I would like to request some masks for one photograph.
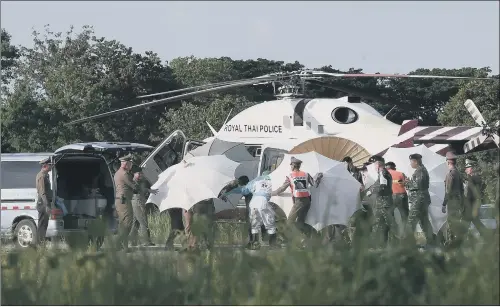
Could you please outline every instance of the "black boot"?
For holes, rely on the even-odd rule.
[[[279,247],[277,243],[277,234],[269,234],[269,244],[270,248],[277,248]]]
[[[252,249],[255,241],[255,237],[256,235],[250,233],[249,236],[249,240],[245,247],[247,249]]]

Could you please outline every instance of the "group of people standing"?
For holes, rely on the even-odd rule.
[[[436,236],[433,232],[428,215],[431,200],[429,192],[430,177],[428,172],[422,161],[422,156],[418,154],[409,155],[410,166],[415,170],[411,178],[398,171],[395,164],[379,156],[372,156],[359,172],[364,173],[368,164],[374,163],[379,174],[378,179],[373,185],[362,192],[364,214],[360,214],[355,222],[356,230],[366,230],[370,227],[377,239],[373,241],[379,246],[388,242],[390,237],[396,239],[398,231],[394,216],[394,210],[398,207],[404,227],[403,236],[398,239],[407,239],[414,242],[414,234],[417,223],[421,225],[427,244],[446,245],[460,244],[468,230],[468,225],[472,222],[482,236],[486,232],[486,228],[481,222],[478,214],[481,203],[481,180],[474,170],[475,164],[473,160],[467,159],[465,169],[467,176],[463,177],[456,168],[457,158],[454,153],[450,152],[445,156],[449,170],[445,179],[445,196],[442,205],[443,214],[448,212],[448,223],[446,239],[441,230]]]
[[[345,157],[342,161],[347,163],[347,169],[361,184],[362,209],[354,218],[355,227],[354,240],[366,238],[380,246],[389,242],[390,233],[398,233],[394,215],[395,207],[400,212],[405,231],[402,238],[413,240],[416,224],[420,223],[428,244],[460,244],[471,222],[483,236],[487,230],[480,220],[478,214],[481,203],[481,180],[474,170],[475,164],[474,160],[466,159],[465,179],[456,168],[457,157],[450,151],[445,157],[449,169],[445,181],[445,195],[442,207],[443,214],[448,212],[447,240],[441,231],[435,236],[428,217],[428,211],[431,201],[429,190],[429,175],[420,154],[409,155],[409,163],[415,171],[410,179],[396,169],[396,165],[380,156],[373,156],[360,168],[355,167],[350,157]],[[225,200],[228,195],[236,193],[245,196],[246,210],[246,221],[248,228],[248,240],[247,247],[254,249],[260,247],[259,233],[265,231],[269,236],[269,245],[273,247],[277,246],[277,235],[275,211],[269,201],[272,196],[279,195],[290,187],[292,194],[293,206],[286,223],[295,226],[305,238],[311,235],[310,228],[304,223],[311,204],[311,186],[318,186],[322,178],[322,172],[313,176],[301,170],[302,161],[291,157],[290,172],[280,187],[274,189],[268,171],[251,181],[245,175],[229,183],[219,194],[219,198]],[[115,207],[119,222],[119,245],[127,250],[130,237],[132,245],[137,245],[139,241],[143,241],[144,245],[153,246],[146,216],[146,203],[148,193],[155,193],[139,167],[133,165],[131,155],[120,157],[120,167],[114,175],[115,189]],[[198,234],[193,234],[192,225],[194,220],[203,220],[210,226],[200,233],[209,248],[213,244],[214,235],[215,207],[211,199],[196,204],[189,210],[174,208],[168,210],[171,223],[171,230],[166,242],[166,249],[172,249],[175,237],[182,232],[187,232],[187,249],[196,249],[199,245]],[[38,196],[37,207],[39,214],[38,225],[39,241],[43,241],[47,227],[51,197],[48,173],[52,166],[49,159],[41,161],[42,168],[36,179]],[[349,243],[354,243],[346,233],[346,225],[331,225],[325,232],[327,240],[333,238],[337,229]],[[365,189],[367,166],[374,163],[379,176],[374,184]],[[376,237],[374,241],[367,231]]]

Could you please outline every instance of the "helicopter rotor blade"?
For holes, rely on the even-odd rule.
[[[300,74],[305,76],[309,75],[317,75],[317,76],[321,75],[333,77],[344,78],[361,78],[365,77],[374,78],[372,77],[379,78],[408,78],[429,79],[458,79],[481,80],[498,80],[495,78],[482,78],[470,77],[448,76],[426,75],[416,75],[394,74],[381,74],[365,73],[355,74],[335,73],[331,73],[320,71],[313,71],[309,72],[305,72]]]
[[[262,76],[264,77],[255,78],[245,82],[236,82],[229,84],[217,87],[210,88],[198,91],[192,92],[170,97],[160,99],[148,102],[143,103],[128,107],[107,112],[95,115],[72,121],[65,125],[71,125],[84,122],[90,120],[106,117],[123,113],[137,110],[145,108],[159,105],[174,101],[192,97],[198,95],[205,94],[222,91],[233,88],[241,87],[254,84],[258,82],[268,81],[272,81],[277,78],[274,76]]]
[[[244,80],[239,80],[225,81],[216,83],[212,83],[203,85],[194,86],[186,88],[169,91],[150,94],[138,96],[135,98],[141,99],[159,96],[177,93],[203,89],[213,87],[221,86],[231,84],[237,82],[244,82],[249,81],[254,79],[242,79]]]

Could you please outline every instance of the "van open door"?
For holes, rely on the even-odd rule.
[[[202,141],[192,140],[188,140],[185,145],[184,149],[184,153],[183,156],[184,156],[190,151],[196,149],[196,148],[201,146],[205,144],[206,143]]]
[[[144,161],[141,165],[143,173],[150,183],[153,184],[157,181],[159,175],[164,171],[171,166],[181,162],[184,156],[184,150],[187,139],[182,131],[176,130],[159,145],[153,151]]]

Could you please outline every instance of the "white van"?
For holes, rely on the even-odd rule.
[[[38,213],[36,209],[36,201],[37,195],[35,181],[36,175],[41,170],[40,160],[50,157],[55,166],[49,174],[53,195],[52,210],[47,231],[47,238],[65,236],[71,233],[87,234],[89,224],[97,218],[101,218],[108,223],[109,228],[112,232],[116,232],[117,222],[114,216],[114,204],[115,196],[113,176],[118,163],[118,157],[130,153],[138,153],[151,151],[155,148],[148,145],[122,142],[93,142],[66,145],[58,149],[53,153],[33,154],[1,154],[1,171],[1,231],[2,237],[14,239],[17,247],[27,247],[36,242]],[[67,211],[64,216],[62,211],[55,203],[57,198],[63,202]],[[103,237],[97,237],[96,241],[101,245]]]
[[[3,239],[10,239],[14,238],[15,242],[18,247],[27,247],[36,238],[37,232],[36,224],[38,219],[38,213],[36,209],[36,201],[37,195],[35,179],[37,174],[41,169],[40,161],[51,156],[51,153],[18,153],[16,154],[1,154],[1,163],[0,167],[1,181],[1,229],[0,234]],[[50,219],[47,234],[48,237],[56,236],[63,227],[58,221]]]

